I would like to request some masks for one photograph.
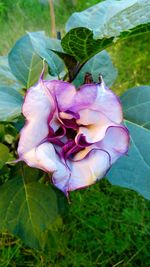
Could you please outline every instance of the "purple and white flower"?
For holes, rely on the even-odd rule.
[[[62,190],[66,195],[71,191],[91,185],[104,176],[114,162],[121,156],[127,153],[129,144],[129,134],[127,128],[122,125],[123,116],[122,115],[122,108],[118,97],[110,90],[105,86],[104,82],[99,83],[84,84],[77,90],[72,83],[57,80],[47,81],[40,78],[39,82],[34,86],[29,89],[26,95],[23,106],[22,111],[26,119],[26,123],[21,132],[18,148],[19,160],[25,161],[29,166],[41,169],[52,174],[52,180],[55,186]]]

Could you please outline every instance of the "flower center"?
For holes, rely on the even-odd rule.
[[[49,141],[53,144],[58,154],[64,158],[65,160],[69,158],[73,158],[76,153],[84,149],[86,145],[83,143],[85,143],[82,137],[81,137],[79,141],[75,140],[76,137],[78,132],[79,126],[76,122],[75,118],[65,119],[67,118],[61,118],[56,120],[56,123],[59,124],[59,128],[55,131],[50,127],[50,130],[48,140]]]

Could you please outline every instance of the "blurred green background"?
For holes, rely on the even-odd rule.
[[[105,267],[109,266],[150,267],[150,214],[149,210],[150,206],[150,202],[131,190],[125,189],[111,185],[104,179],[97,184],[82,191],[76,191],[70,194],[72,203],[69,207],[69,213],[63,225],[57,232],[57,240],[52,244],[52,248],[50,252],[40,252],[25,246],[21,241],[11,236],[6,233],[2,233],[0,237],[0,266],[26,266],[49,267],[53,266],[74,267],[87,267],[100,266]],[[48,0],[0,0],[0,55],[6,55],[16,40],[28,31],[34,31],[45,30],[50,37],[51,31],[51,24]],[[118,94],[134,86],[149,84],[150,80],[149,75],[150,66],[149,62],[150,44],[150,35],[146,34],[135,38],[122,42],[107,50],[111,54],[114,64],[118,69],[118,77],[112,89]],[[80,11],[101,1],[93,0],[86,1],[82,0],[55,0],[55,13],[57,30],[64,34],[65,23],[73,11]]]

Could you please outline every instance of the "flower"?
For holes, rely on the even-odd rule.
[[[43,80],[41,75],[39,82],[28,90],[23,105],[22,112],[26,119],[25,125],[21,131],[18,148],[19,160],[25,161],[29,166],[38,168],[48,172],[52,173],[52,180],[55,186],[62,190],[66,195],[71,191],[91,185],[104,176],[111,166],[118,158],[127,153],[129,144],[129,134],[127,128],[122,123],[122,108],[118,97],[109,89],[105,85],[103,80],[99,83],[84,84],[77,91],[72,83],[57,80],[49,81]]]

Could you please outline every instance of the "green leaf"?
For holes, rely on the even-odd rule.
[[[110,0],[106,0],[91,7],[84,11],[74,13],[69,19],[66,26],[67,31],[68,31],[74,28],[81,27],[85,27],[91,30],[94,34],[94,38],[98,39],[114,37],[119,36],[123,32],[131,29],[141,24],[147,24],[150,20],[150,7],[149,0],[122,0],[118,1]]]
[[[0,86],[4,86],[9,87],[9,86],[17,90],[19,90],[23,87],[12,73],[10,67],[8,63],[8,57],[6,56],[1,56],[0,59]]]
[[[84,64],[92,57],[96,54],[105,49],[116,41],[121,40],[135,36],[139,34],[145,33],[150,31],[150,9],[149,0],[120,0],[122,1],[107,0],[96,5],[82,12],[74,13],[70,18],[67,24],[67,31],[69,31],[62,40],[62,46],[67,55],[73,57],[76,61],[76,65],[74,68],[73,74],[70,75],[72,81],[76,75]],[[65,62],[67,62],[67,56],[65,56]]]
[[[24,86],[28,88],[33,85],[37,82],[41,73],[43,66],[43,59],[47,61],[50,69],[50,74],[54,76],[58,76],[60,72],[64,69],[64,64],[62,60],[51,50],[57,50],[62,52],[61,44],[59,40],[52,39],[45,36],[44,32],[33,32],[29,33],[18,40],[10,52],[8,58],[10,67],[12,72],[18,80],[22,82]]]
[[[48,38],[45,34],[44,32],[29,32],[28,35],[31,41],[33,47],[38,55],[44,59],[45,59],[49,66],[50,70],[50,74],[53,76],[57,76],[63,71],[64,67],[65,67],[63,61],[51,50],[56,50],[60,52],[63,52],[61,45],[61,41],[56,39]]]
[[[146,198],[150,199],[150,146],[150,93],[150,86],[139,86],[131,89],[124,94],[121,98],[122,103],[124,112],[125,124],[129,130],[131,139],[131,142],[129,150],[128,155],[121,158],[117,162],[111,169],[107,176],[109,180],[112,184],[123,186],[134,190],[142,194]]]
[[[42,171],[36,168],[32,168],[27,165],[23,162],[19,162],[19,163],[14,165],[11,169],[10,174],[11,177],[21,177],[23,174],[24,179],[26,183],[31,182],[37,182],[41,177],[43,173]]]
[[[66,34],[62,40],[62,46],[64,50],[67,54],[72,56],[78,61],[83,64],[92,57],[96,54],[108,47],[116,42],[116,41],[125,39],[133,36],[139,34],[149,31],[150,31],[150,23],[148,24],[141,25],[131,29],[130,31],[126,31],[121,33],[117,38],[113,37],[108,38],[104,37],[105,38],[95,40],[93,37],[93,32],[90,30],[86,28],[76,28],[71,30]]]
[[[32,182],[26,183],[24,178],[18,177],[7,182],[2,186],[0,188],[0,227],[1,231],[8,231],[11,233],[20,237],[25,244],[37,249],[44,249],[51,240],[49,240],[52,227],[58,219],[61,211],[58,202],[57,192],[51,186],[47,186],[36,182]],[[64,195],[59,196],[61,203],[67,203]]]
[[[98,78],[99,74],[101,74],[107,86],[111,86],[116,78],[117,74],[117,70],[116,69],[113,65],[111,59],[109,55],[106,51],[102,51],[89,60],[83,67],[79,73],[74,81],[74,82],[77,87],[84,83],[84,78],[86,72],[87,72],[91,73],[93,78],[94,82],[98,82]]]
[[[94,40],[92,31],[86,28],[77,28],[71,30],[66,34],[62,40],[62,46],[64,50],[67,54],[72,56],[78,61],[82,63],[86,62],[89,59],[97,53],[103,49],[104,45],[102,42],[102,40]],[[112,40],[109,41],[112,42]]]
[[[22,96],[16,91],[12,88],[4,87],[0,87],[0,121],[10,121],[20,115],[21,111],[21,108],[23,100]]]
[[[22,37],[22,38],[18,40],[10,52],[8,56],[9,64],[12,72],[18,80],[22,82],[24,86],[28,88],[38,81],[40,73],[41,73],[43,67],[43,63],[41,58],[40,57],[36,52],[33,47],[30,39],[28,35],[26,35]]]
[[[124,113],[125,119],[126,119],[139,125],[150,130],[150,111],[149,113],[150,105],[150,86],[140,86],[128,90],[126,93],[125,92],[121,98],[121,99],[123,106]]]
[[[0,169],[3,167],[8,160],[10,156],[9,154],[9,150],[8,147],[1,143],[0,144]]]
[[[64,51],[67,55],[58,54],[62,59],[64,56],[66,66],[69,67],[68,61],[69,62],[71,56],[71,61],[73,65],[73,70],[69,71],[69,78],[72,82],[76,76],[79,72],[83,65],[91,58],[114,43],[114,42],[135,36],[150,31],[150,11],[149,0],[120,0],[122,1],[107,0],[96,5],[82,12],[74,13],[70,18],[67,24],[67,31],[69,31],[63,38],[61,43]]]

